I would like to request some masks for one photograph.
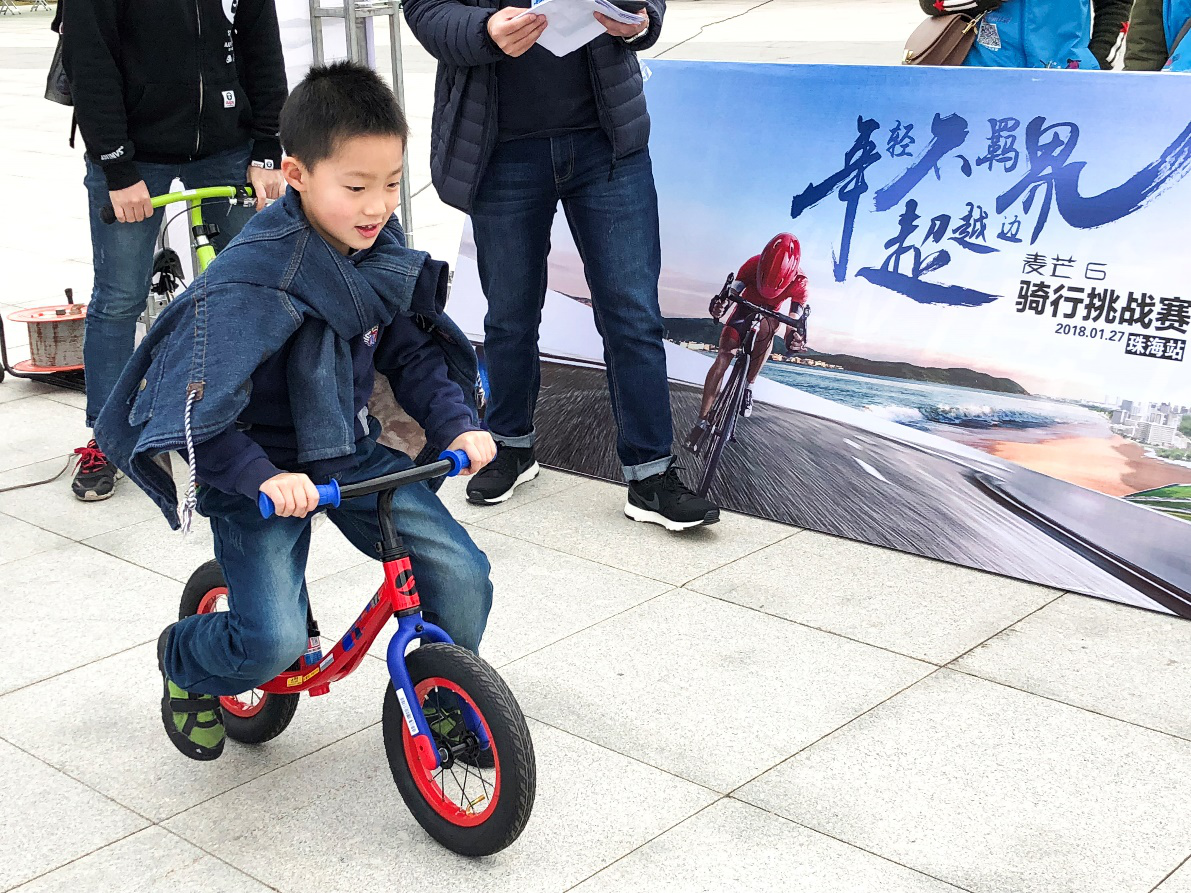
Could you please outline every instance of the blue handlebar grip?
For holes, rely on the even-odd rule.
[[[455,476],[470,466],[470,460],[466,452],[462,450],[450,450],[440,453],[439,460],[446,460],[452,462],[453,468],[447,475],[449,478]]]
[[[319,505],[330,505],[337,508],[341,502],[340,488],[336,480],[331,480],[328,484],[315,486],[319,494]],[[264,493],[258,493],[258,507],[263,518],[269,518],[274,515],[275,507],[270,497]]]

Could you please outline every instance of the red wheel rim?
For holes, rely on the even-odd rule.
[[[263,709],[268,695],[255,689],[235,696],[221,696],[219,699],[222,709],[235,716],[243,718],[253,717]],[[213,588],[206,593],[200,601],[197,614],[214,613],[227,610],[228,588],[226,586]]]
[[[501,762],[489,725],[471,697],[454,682],[440,677],[431,677],[420,682],[415,689],[419,704],[424,704],[431,690],[437,688],[452,692],[471,707],[479,717],[489,741],[494,764],[491,769],[478,769],[459,760],[449,769],[426,770],[421,764],[407,726],[402,722],[402,733],[405,758],[419,792],[438,815],[450,823],[463,827],[475,827],[488,820],[498,804],[500,795]]]

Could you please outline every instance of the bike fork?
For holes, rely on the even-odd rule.
[[[392,683],[409,733],[413,739],[415,750],[424,769],[434,772],[441,764],[441,756],[435,744],[406,664],[406,653],[411,643],[417,638],[423,642],[454,644],[448,634],[436,625],[424,620],[419,609],[398,618],[398,629],[389,643],[386,658]],[[476,735],[482,750],[490,747],[490,740],[479,716],[466,699],[460,698],[459,703],[466,727]]]

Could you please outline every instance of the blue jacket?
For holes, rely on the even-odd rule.
[[[1163,7],[1163,22],[1167,45],[1172,49],[1167,71],[1186,72],[1191,71],[1191,33],[1176,45],[1180,33],[1191,18],[1191,0],[1165,0]]]
[[[506,57],[487,34],[487,21],[500,5],[500,0],[404,0],[404,13],[413,35],[438,62],[431,134],[431,170],[433,182],[442,202],[469,213],[481,178],[498,140],[496,63]],[[587,56],[601,127],[611,142],[615,159],[623,158],[648,146],[650,124],[636,52],[649,49],[659,38],[666,7],[665,0],[646,0],[650,19],[649,31],[631,43],[604,33],[579,51]]]
[[[986,14],[982,22],[977,41],[965,60],[966,65],[986,67],[1099,69],[1099,65],[1089,48],[1092,34],[1092,17],[1091,0],[1007,0],[996,9]]]
[[[254,217],[208,269],[162,312],[126,367],[96,423],[95,436],[107,456],[154,500],[173,527],[178,527],[178,496],[170,473],[153,459],[161,453],[178,450],[191,459],[187,444],[200,444],[232,428],[250,400],[253,373],[273,354],[287,347],[290,391],[304,396],[291,404],[297,443],[296,461],[306,463],[351,455],[357,442],[350,340],[379,325],[389,332],[414,323],[412,303],[428,254],[407,249],[398,221],[391,219],[372,248],[345,258],[311,228],[292,189],[281,200]],[[477,359],[468,339],[444,313],[418,314],[417,322],[436,337],[452,380],[459,385],[475,420]],[[398,370],[377,369],[391,380],[399,403],[408,386]],[[447,445],[428,442],[420,461]],[[413,417],[430,430],[429,419]]]

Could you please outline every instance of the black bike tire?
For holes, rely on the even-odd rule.
[[[249,717],[236,716],[225,709],[222,713],[226,734],[231,739],[244,744],[262,744],[275,738],[285,730],[293,719],[301,696],[269,693],[263,695],[263,705],[257,713]],[[180,601],[179,620],[197,614],[203,599],[212,589],[226,587],[226,582],[217,561],[213,559],[198,567],[187,581]]]
[[[536,793],[536,764],[532,741],[523,713],[505,682],[492,667],[476,655],[460,646],[445,644],[430,644],[416,649],[407,656],[407,667],[414,685],[427,678],[438,677],[454,682],[472,699],[490,730],[500,760],[501,794],[491,818],[474,827],[462,827],[451,823],[437,813],[420,792],[406,759],[403,736],[405,720],[392,683],[387,685],[382,714],[382,727],[386,753],[395,784],[414,818],[428,834],[447,849],[464,856],[481,857],[499,852],[515,841],[524,829],[533,807]]]
[[[697,491],[698,495],[706,497],[713,482],[724,447],[733,434],[744,392],[744,383],[747,373],[748,357],[741,353],[735,360],[727,385],[717,399],[712,411],[712,440]],[[717,425],[716,421],[722,411],[723,422]]]

